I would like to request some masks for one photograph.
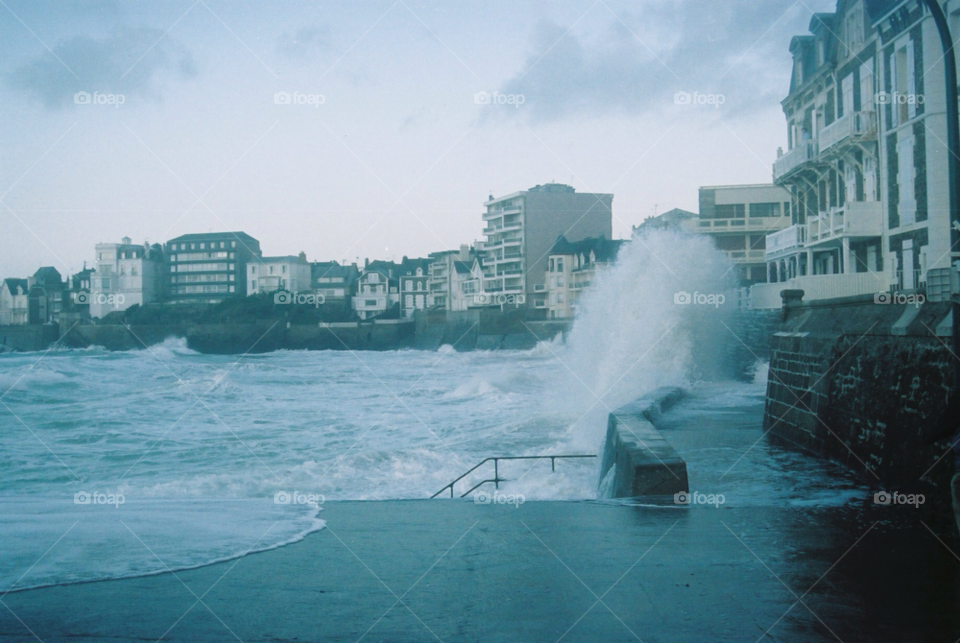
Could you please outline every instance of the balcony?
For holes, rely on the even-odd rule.
[[[816,141],[808,140],[799,144],[778,158],[773,165],[773,173],[775,183],[779,181],[796,171],[806,164],[815,161],[818,153],[818,149]]]
[[[842,152],[845,147],[844,143],[849,143],[868,140],[872,141],[876,140],[877,133],[876,120],[876,113],[871,111],[860,111],[847,114],[823,129],[819,136],[819,148],[821,157],[828,157]]]
[[[754,217],[752,218],[730,219],[701,219],[696,222],[696,232],[703,234],[742,233],[754,233],[761,232],[768,233],[783,229],[789,221],[785,217]]]
[[[765,242],[765,259],[769,260],[781,257],[802,248],[806,240],[806,226],[802,224],[795,224],[776,232],[767,235]]]
[[[848,202],[844,207],[832,208],[827,212],[823,212],[807,221],[807,245],[813,245],[831,241],[839,241],[844,237],[855,238],[880,237],[883,231],[882,212],[882,204],[878,202]]]
[[[883,292],[889,289],[889,280],[886,274],[879,272],[855,273],[801,276],[777,283],[756,284],[750,288],[750,307],[754,309],[779,309],[783,303],[779,292],[789,289],[800,289],[804,291],[804,302],[839,298]]]

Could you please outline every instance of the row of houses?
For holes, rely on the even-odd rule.
[[[0,286],[0,324],[56,323],[64,319],[102,318],[135,306],[183,306],[214,305],[230,299],[276,295],[279,303],[297,302],[300,295],[310,295],[310,302],[355,313],[360,320],[387,317],[412,317],[417,310],[463,311],[473,308],[523,308],[542,318],[572,317],[581,291],[589,285],[598,268],[613,261],[621,242],[609,240],[612,226],[612,195],[577,193],[570,185],[546,184],[498,198],[490,196],[484,206],[485,240],[453,250],[435,252],[424,258],[365,261],[363,266],[332,261],[308,262],[306,255],[264,256],[258,240],[243,232],[217,232],[181,235],[162,244],[135,244],[126,236],[118,243],[100,243],[95,246],[95,265],[65,279],[54,267],[44,267],[28,279],[5,279]]]

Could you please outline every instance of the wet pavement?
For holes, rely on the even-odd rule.
[[[201,568],[140,578],[70,585],[7,594],[0,599],[0,640],[5,641],[426,641],[636,641],[651,642],[776,641],[956,641],[960,636],[960,560],[952,533],[936,533],[913,507],[875,506],[868,490],[843,472],[768,444],[762,437],[756,399],[722,410],[700,408],[695,398],[663,417],[663,432],[689,462],[691,485],[715,504],[676,505],[668,498],[660,506],[583,502],[527,502],[517,506],[454,500],[326,503],[322,516],[328,527],[292,545]]]

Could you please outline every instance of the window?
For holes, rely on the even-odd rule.
[[[716,206],[716,218],[730,219],[735,218],[745,218],[745,204],[725,204]]]
[[[231,241],[231,248],[236,248],[236,241]]]
[[[251,265],[250,267],[250,271],[251,275],[255,275],[256,273],[256,265]]]
[[[281,274],[286,274],[286,265],[284,265],[280,268],[282,268],[281,272],[283,273]]]
[[[250,283],[250,290],[252,291],[256,291],[257,289],[257,281],[255,280],[251,280]]]
[[[776,217],[780,216],[780,202],[773,202],[771,203],[755,203],[750,205],[750,217]]]
[[[557,272],[561,272],[564,270],[563,263],[563,258],[559,256],[556,260],[556,266]]]

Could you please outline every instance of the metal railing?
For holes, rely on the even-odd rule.
[[[488,457],[476,465],[431,496],[431,499],[435,498],[449,488],[450,492],[450,498],[454,498],[454,485],[486,463],[492,461],[494,462],[494,478],[483,480],[465,492],[460,497],[462,498],[484,484],[491,482],[495,483],[495,488],[499,489],[499,482],[504,482],[508,480],[499,477],[499,460],[528,460],[551,459],[551,471],[555,473],[555,459],[593,458],[598,457],[595,455],[544,455],[542,456],[510,456]]]

